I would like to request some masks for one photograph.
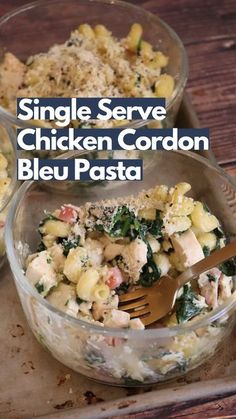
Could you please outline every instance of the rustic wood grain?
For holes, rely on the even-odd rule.
[[[157,14],[168,22],[176,31],[182,39],[187,49],[190,63],[190,74],[187,88],[197,112],[202,126],[211,127],[211,144],[217,160],[228,173],[236,177],[236,52],[236,0],[138,0],[130,0],[131,3],[142,5],[146,9]],[[186,418],[184,419],[225,418],[236,418],[236,394],[227,397],[223,397],[213,400],[202,400],[178,404],[173,404],[153,411],[141,412],[135,415],[123,416],[123,419]],[[7,2],[0,0],[0,16],[12,9],[25,3],[25,0],[8,0]]]

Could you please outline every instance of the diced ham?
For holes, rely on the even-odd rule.
[[[71,223],[71,224],[75,222],[77,218],[77,214],[76,210],[72,207],[70,206],[66,206],[66,205],[61,208],[58,218],[63,221],[66,222]]]
[[[174,234],[171,239],[176,255],[180,261],[184,268],[190,267],[196,263],[204,258],[204,254],[202,248],[195,235],[191,229],[190,229],[181,234]]]
[[[108,285],[110,289],[115,289],[119,287],[123,281],[123,277],[121,272],[119,268],[117,267],[113,267],[108,270],[108,276],[106,280],[106,284]]]

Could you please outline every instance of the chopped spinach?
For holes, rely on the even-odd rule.
[[[76,297],[76,301],[78,305],[83,304],[81,303],[86,303],[86,301],[78,297]]]
[[[44,291],[44,284],[43,284],[39,282],[38,281],[35,285],[35,287],[39,293],[45,292]]]
[[[124,384],[124,385],[131,386],[136,386],[141,384],[142,383],[144,382],[140,380],[141,381],[134,379],[133,379],[130,377],[125,376],[123,377],[122,377]]]
[[[141,226],[139,220],[134,216],[136,215],[125,206],[120,206],[117,210],[114,216],[113,217],[111,226],[109,231],[108,232],[109,235],[113,237],[130,237],[131,239],[135,239],[138,235],[141,228]]]
[[[207,246],[203,246],[203,248],[202,249],[205,257],[209,256],[211,252],[209,247]]]
[[[139,284],[143,286],[144,287],[148,287],[152,286],[154,282],[155,282],[160,278],[161,274],[160,268],[156,265],[152,258],[149,258],[148,262],[146,263],[142,269],[141,276],[140,274]]]
[[[116,287],[116,292],[119,296],[120,295],[124,294],[128,292],[129,284],[124,282],[117,288]]]
[[[207,275],[209,282],[216,282],[217,279],[216,278],[214,275],[208,273]]]
[[[225,235],[222,229],[218,227],[219,228],[215,228],[213,231],[213,232],[216,236],[216,237],[220,239],[221,238],[225,238]]]
[[[141,75],[137,73],[137,78],[135,82],[135,86],[138,87],[139,87],[141,82],[142,76]]]
[[[206,212],[211,213],[211,212],[208,206],[204,201],[203,203],[203,207]]]
[[[219,266],[219,268],[223,274],[225,274],[227,276],[235,276],[236,274],[236,258],[234,258],[227,261],[226,261]]]
[[[72,239],[63,239],[61,243],[63,248],[63,255],[67,257],[69,253],[70,249],[72,249],[78,247],[80,243],[80,236],[78,236]]]
[[[52,214],[50,213],[45,212],[45,218],[44,216],[43,220],[40,221],[39,227],[42,227],[47,221],[51,220],[58,221],[59,219]]]
[[[99,352],[91,351],[85,355],[85,360],[91,365],[95,365],[104,364],[105,362],[105,358],[104,360],[103,354],[102,356]]]
[[[138,41],[137,46],[137,55],[140,55],[141,51],[142,38],[141,37]]]
[[[226,237],[222,229],[218,227],[213,230],[213,232],[216,236],[216,247],[214,248],[219,249],[221,248],[220,244],[220,240],[223,239],[225,244],[226,242]]]
[[[43,242],[41,241],[37,249],[37,252],[41,252],[47,249],[47,248]]]
[[[155,220],[149,220],[141,219],[140,224],[141,222],[141,226],[142,234],[144,234],[144,235],[148,233],[152,235],[156,238],[162,237],[162,233],[163,221],[161,217],[161,211],[157,210],[156,211],[156,216]]]
[[[180,298],[178,298],[176,305],[176,316],[178,323],[182,323],[187,321],[194,317],[201,312],[202,308],[201,308],[194,302],[197,300],[197,296],[189,285],[184,285],[183,289],[183,293]]]

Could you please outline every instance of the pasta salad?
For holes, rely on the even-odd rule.
[[[189,184],[182,182],[173,187],[161,185],[133,196],[95,203],[88,203],[79,207],[67,204],[51,213],[46,212],[39,226],[41,240],[37,252],[28,257],[26,267],[26,277],[42,296],[58,309],[76,318],[105,327],[118,328],[144,329],[142,318],[130,319],[129,313],[119,309],[119,296],[139,287],[149,287],[162,276],[169,275],[174,277],[206,256],[216,249],[224,246],[226,239],[218,220],[202,202],[193,200],[185,194],[192,188]],[[232,295],[233,289],[232,277],[235,273],[234,261],[230,261],[201,275],[197,281],[186,284],[179,292],[176,304],[172,313],[159,322],[159,326],[172,326],[180,323],[192,321],[214,309]]]

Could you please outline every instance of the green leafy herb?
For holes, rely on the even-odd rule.
[[[42,219],[39,225],[40,227],[44,225],[47,221],[51,220],[58,221],[58,218],[53,215],[53,214],[45,212],[45,216],[43,220]]]
[[[129,288],[129,284],[124,282],[117,288],[116,289],[116,293],[119,295],[127,293]]]
[[[83,304],[81,303],[86,303],[86,301],[78,297],[76,297],[76,301],[78,305]]]
[[[216,277],[213,275],[208,273],[207,275],[209,282],[216,282]]]
[[[134,379],[133,379],[130,377],[124,377],[126,376],[122,377],[124,384],[125,385],[130,386],[134,386],[141,385],[139,384],[143,382],[140,380],[141,381]]]
[[[201,312],[202,308],[199,307],[196,303],[197,297],[190,286],[188,285],[184,285],[183,289],[183,293],[179,299],[177,301],[176,317],[179,324],[187,321],[194,317]]]
[[[139,87],[141,82],[142,76],[141,75],[137,73],[137,78],[135,82],[135,86],[138,87]]]
[[[222,263],[219,267],[219,268],[223,274],[224,273],[227,276],[235,276],[236,274],[236,259],[234,258]]]
[[[203,203],[203,207],[206,212],[210,213],[210,210],[207,204],[203,202],[202,205]]]
[[[47,249],[43,242],[41,241],[37,249],[37,252],[41,252]]]
[[[213,232],[216,236],[216,247],[214,248],[219,249],[221,248],[220,243],[223,238],[224,243],[226,243],[226,237],[222,229],[218,227],[219,228],[214,229]]]
[[[35,285],[35,287],[39,293],[45,292],[44,291],[44,284],[37,282]]]
[[[162,236],[162,233],[163,221],[161,217],[161,213],[158,209],[156,212],[156,216],[155,220],[149,220],[141,219],[140,224],[141,222],[141,224],[142,233],[145,235],[148,233],[152,235],[156,238],[158,238]]]
[[[211,252],[209,247],[207,246],[203,246],[203,248],[202,249],[205,257],[209,256]]]
[[[72,239],[63,239],[63,241],[61,243],[63,247],[63,255],[67,257],[69,253],[70,249],[72,249],[78,247],[80,243],[80,236],[78,236]]]
[[[85,355],[85,360],[91,365],[105,364],[105,360],[103,356],[99,353],[94,351],[91,351]]]
[[[131,239],[135,239],[138,235],[141,227],[140,223],[132,211],[130,211],[126,206],[122,206],[117,209],[117,210],[112,220],[112,223],[109,231],[108,234],[113,237],[130,237]]]
[[[148,287],[152,286],[154,282],[155,282],[160,278],[161,274],[160,268],[159,268],[151,258],[149,258],[148,262],[145,264],[142,270],[139,281],[139,284],[143,286],[144,287]]]
[[[140,55],[141,50],[142,38],[140,38],[137,45],[137,55]]]

